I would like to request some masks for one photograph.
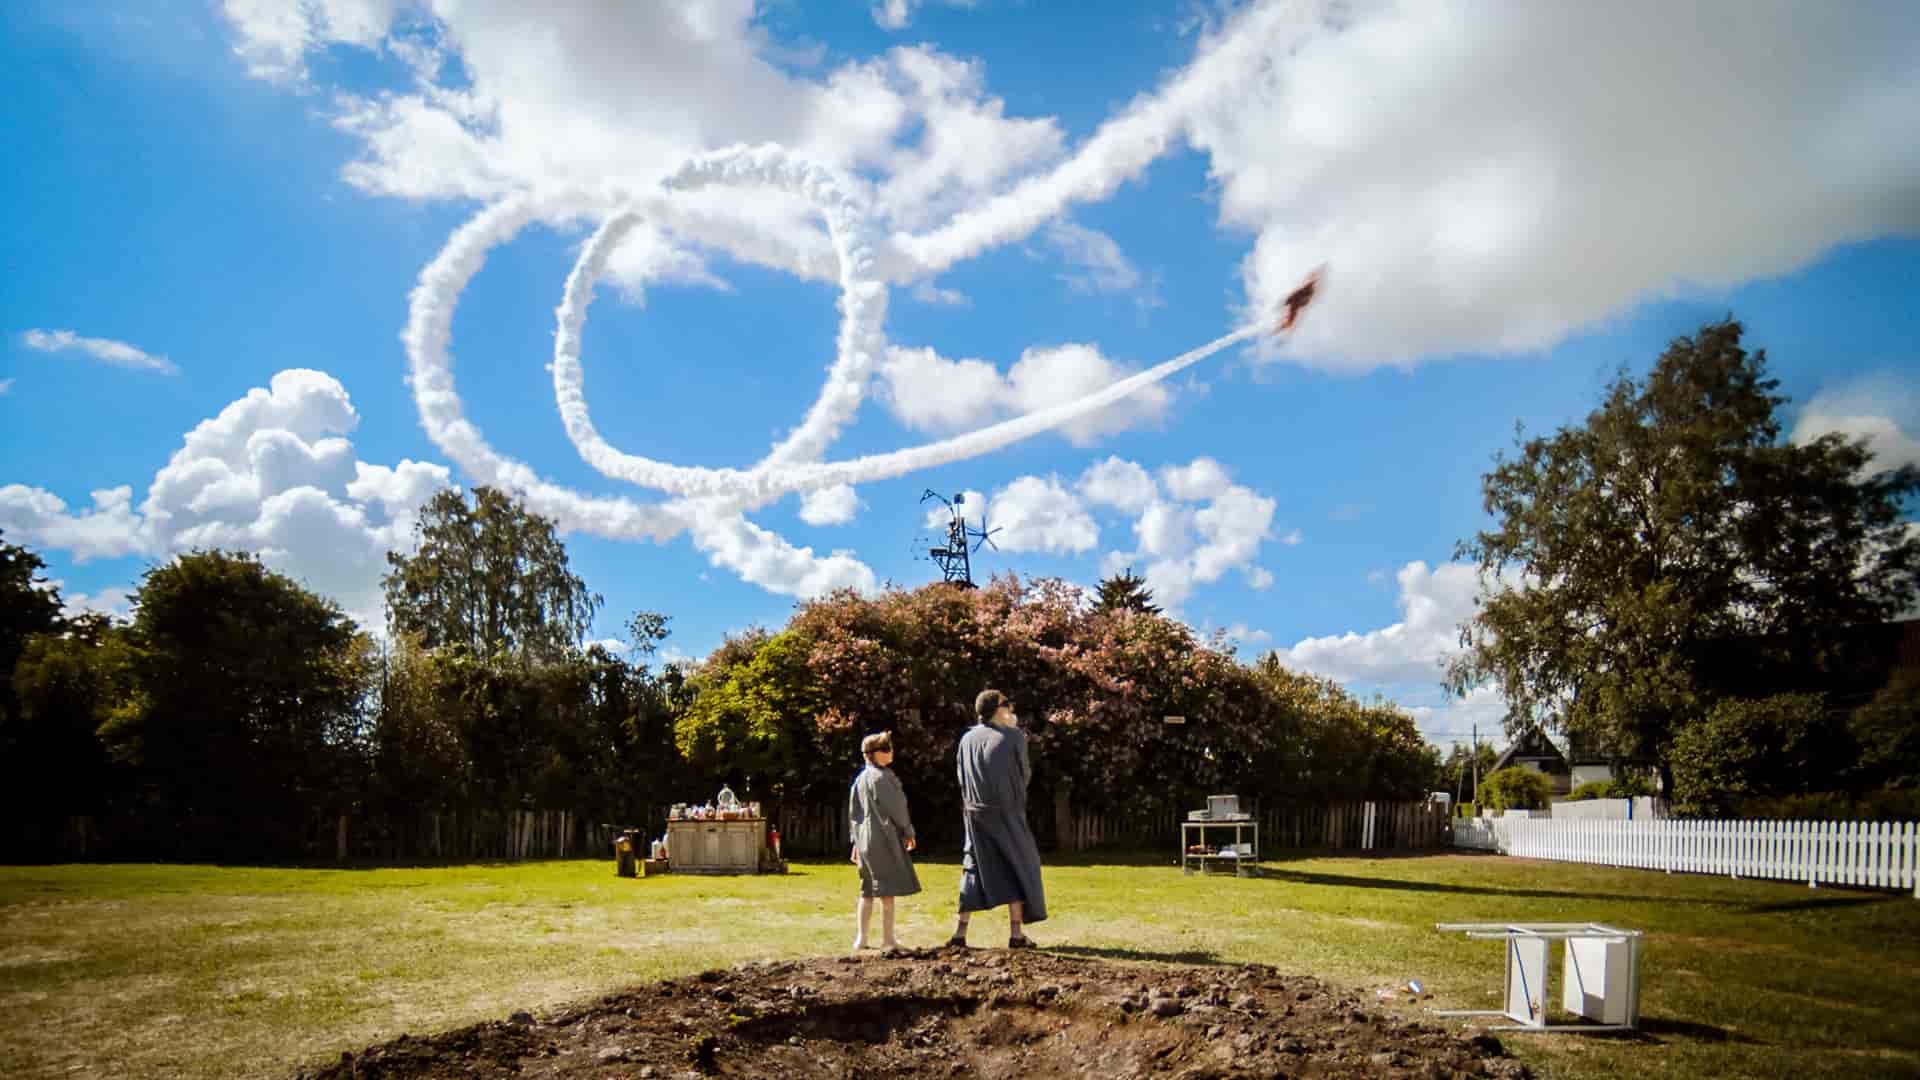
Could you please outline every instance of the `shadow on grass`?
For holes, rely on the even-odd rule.
[[[1778,914],[1835,909],[1882,903],[1897,899],[1906,899],[1905,894],[1899,891],[1881,894],[1820,897],[1772,904],[1752,905],[1744,909],[1748,914]]]
[[[1691,1021],[1658,1017],[1641,1017],[1637,1031],[1617,1032],[1593,1032],[1589,1037],[1611,1039],[1648,1045],[1665,1045],[1669,1039],[1683,1039],[1701,1042],[1746,1045],[1765,1045],[1762,1041],[1718,1026]]]
[[[1183,950],[1175,952],[1158,952],[1128,948],[1079,946],[1045,946],[1044,951],[1051,953],[1100,959],[1214,966],[1224,965],[1229,963],[1210,950]]]
[[[1527,889],[1464,885],[1436,882],[1298,871],[1268,865],[1263,867],[1260,877],[1269,881],[1283,881],[1297,884],[1429,893],[1540,899],[1570,899],[1640,903],[1649,899],[1645,894],[1620,894],[1596,893],[1576,888],[1558,889]],[[1668,897],[1661,900],[1662,904],[1697,904],[1711,906],[1725,906],[1725,901]]]

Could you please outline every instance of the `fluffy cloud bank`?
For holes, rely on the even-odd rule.
[[[137,555],[163,558],[192,549],[216,547],[257,552],[267,564],[336,599],[358,619],[377,626],[382,620],[379,582],[387,550],[410,550],[417,507],[451,480],[444,465],[404,460],[392,467],[358,461],[347,438],[359,421],[344,387],[324,372],[293,368],[276,374],[267,388],[257,388],[195,427],[148,485],[146,497],[135,507],[131,485],[94,491],[90,507],[72,508],[52,492],[19,484],[0,486],[0,525],[12,540],[69,552],[77,561]],[[112,610],[125,603],[122,590],[103,590],[98,597],[73,600],[83,606]]]
[[[1853,3],[1838,12],[1789,0],[1717,5],[1545,0],[1516,7],[1477,0],[1247,3],[1196,36],[1192,59],[1073,146],[1056,118],[1010,116],[978,63],[921,44],[823,69],[770,36],[750,0],[548,7],[438,0],[405,10],[395,0],[225,1],[240,56],[261,77],[297,78],[310,52],[344,45],[412,59],[413,83],[382,94],[342,97],[335,119],[364,148],[347,177],[372,192],[416,198],[481,198],[575,186],[645,188],[686,154],[737,142],[778,141],[808,158],[864,176],[894,237],[893,275],[908,281],[1042,229],[1085,284],[1138,282],[1130,265],[1063,217],[1075,203],[1101,200],[1182,144],[1205,154],[1218,190],[1221,224],[1254,236],[1242,277],[1250,311],[1265,312],[1313,265],[1334,264],[1322,306],[1287,352],[1312,363],[1351,369],[1457,351],[1534,350],[1637,302],[1684,287],[1716,287],[1795,269],[1841,242],[1920,229],[1920,157],[1910,103],[1920,97],[1920,25],[1902,3]],[[672,262],[676,245],[706,245],[817,276],[827,275],[825,238],[792,207],[771,199],[746,211],[706,204],[663,232],[657,258]],[[884,26],[904,26],[916,4],[889,0],[873,9]]]

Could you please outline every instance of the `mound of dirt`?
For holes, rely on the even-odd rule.
[[[716,1076],[769,1078],[950,1077],[976,1078],[1279,1077],[1526,1077],[1529,1073],[1488,1034],[1463,1034],[1366,1007],[1360,998],[1307,977],[1285,976],[1266,966],[1185,967],[1124,965],[1060,954],[944,949],[798,961],[764,961],[641,987],[537,1018],[527,1013],[429,1037],[403,1036],[302,1076],[318,1078],[615,1077],[664,1080]]]

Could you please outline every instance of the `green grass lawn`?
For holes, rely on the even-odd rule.
[[[838,952],[850,941],[855,875],[847,864],[797,864],[789,877],[618,879],[609,860],[419,869],[295,870],[146,865],[0,868],[0,1076],[274,1076],[400,1033],[437,1030],[596,995],[628,984],[756,958]],[[1098,857],[1048,863],[1046,881],[1055,916],[1032,931],[1042,946],[1123,960],[1257,961],[1366,989],[1419,977],[1442,1007],[1493,1007],[1500,987],[1501,946],[1432,930],[1442,921],[1604,921],[1647,931],[1642,1008],[1645,1038],[1515,1035],[1507,1043],[1544,1076],[1920,1076],[1920,1024],[1910,991],[1920,979],[1920,901],[1902,895],[1556,864],[1491,856],[1443,854],[1423,857],[1277,859],[1260,879],[1183,877],[1176,866]],[[901,901],[901,935],[908,945],[935,945],[947,935],[958,870],[952,862],[921,863],[926,893]],[[974,945],[1004,945],[1005,921],[991,913],[974,920]]]

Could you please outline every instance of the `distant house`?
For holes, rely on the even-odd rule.
[[[1537,725],[1527,729],[1499,755],[1493,766],[1493,772],[1513,765],[1543,773],[1549,778],[1553,795],[1563,795],[1569,793],[1572,787],[1572,770],[1567,758],[1546,735]]]
[[[1577,734],[1569,734],[1567,760],[1570,767],[1570,779],[1573,789],[1590,782],[1606,782],[1641,776],[1651,781],[1657,780],[1657,762],[1651,758],[1608,753],[1594,740],[1583,738]]]

